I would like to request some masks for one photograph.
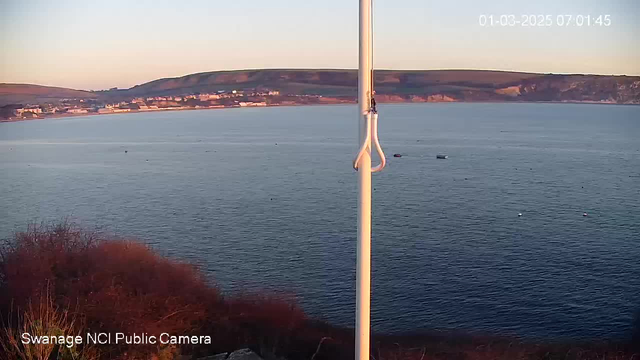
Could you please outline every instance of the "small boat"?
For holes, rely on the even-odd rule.
[[[435,157],[438,159],[448,159],[448,155],[443,154],[439,154]]]
[[[392,156],[398,158],[402,157],[402,154],[397,153]]]

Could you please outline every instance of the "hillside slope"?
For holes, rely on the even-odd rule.
[[[17,103],[26,104],[24,103],[37,104],[51,102],[57,102],[63,99],[71,98],[78,99],[94,99],[98,97],[96,93],[59,87],[55,87],[27,84],[18,84],[0,83],[0,106],[8,104]]]
[[[640,103],[640,77],[588,75],[564,75],[472,70],[395,71],[391,70],[380,70],[375,72],[375,90],[382,101],[560,101],[585,101],[619,103]],[[134,96],[163,95],[183,95],[196,92],[208,92],[265,88],[279,90],[283,93],[299,95],[319,95],[356,98],[357,90],[357,72],[353,70],[246,70],[238,71],[198,73],[176,78],[159,79],[118,92],[103,92],[107,96],[115,95]]]
[[[375,87],[379,101],[386,102],[463,101],[467,102],[486,101],[546,101],[601,102],[623,104],[640,104],[640,76],[574,75],[542,74],[496,71],[470,70],[424,70],[412,71],[378,70],[375,74]],[[31,85],[0,84],[0,105],[11,103],[34,103],[75,96],[81,98],[95,97],[103,101],[127,100],[136,97],[179,95],[237,90],[279,90],[281,94],[300,95],[317,95],[355,100],[357,93],[357,70],[312,70],[270,69],[264,70],[221,71],[192,74],[180,77],[159,79],[127,89],[91,92]]]

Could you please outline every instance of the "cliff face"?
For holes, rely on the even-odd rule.
[[[640,104],[640,77],[622,77],[604,76],[574,75],[568,76],[550,75],[535,79],[530,79],[524,82],[519,86],[520,94],[518,97],[526,101],[587,101],[626,104]]]
[[[380,101],[405,102],[424,101],[428,102],[451,101],[477,102],[482,101],[537,101],[598,102],[624,104],[640,104],[640,76],[573,75],[540,74],[511,72],[470,70],[396,71],[390,70],[375,71],[375,88]],[[179,95],[237,90],[279,90],[281,94],[300,95],[318,95],[354,101],[357,94],[357,71],[353,70],[247,70],[198,73],[176,78],[159,79],[127,89],[92,92],[28,85],[0,84],[0,104],[38,102],[75,96],[79,98],[96,98],[103,101],[127,100],[136,97]]]

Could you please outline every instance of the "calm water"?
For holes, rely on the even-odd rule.
[[[420,105],[389,105],[381,107],[381,140],[387,154],[404,153],[404,158],[390,158],[387,170],[374,176],[372,324],[376,330],[395,332],[425,328],[457,329],[532,337],[567,337],[574,338],[625,337],[630,331],[632,314],[640,309],[640,107],[622,106],[543,104],[424,104]],[[337,324],[352,325],[355,293],[356,175],[350,164],[356,149],[355,105],[126,114],[0,124],[0,237],[6,237],[34,221],[48,221],[68,217],[87,227],[144,239],[162,252],[199,263],[227,292],[257,288],[293,292],[308,312]],[[448,153],[449,160],[436,160],[437,153]]]

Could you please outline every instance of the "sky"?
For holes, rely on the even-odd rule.
[[[299,0],[188,0],[178,1],[152,0],[0,0],[0,82],[25,83],[93,90],[115,87],[125,88],[160,78],[180,76],[205,71],[271,68],[357,68],[358,52],[358,0],[303,1]],[[640,75],[640,0],[526,0],[495,1],[374,0],[374,61],[376,69],[490,69],[547,73],[572,73]],[[497,22],[501,15],[512,15],[520,21],[522,15],[551,15],[554,25],[548,27],[500,26],[480,26],[480,15],[493,15]],[[610,15],[611,26],[557,26],[557,15],[590,16],[593,22],[600,15]]]

